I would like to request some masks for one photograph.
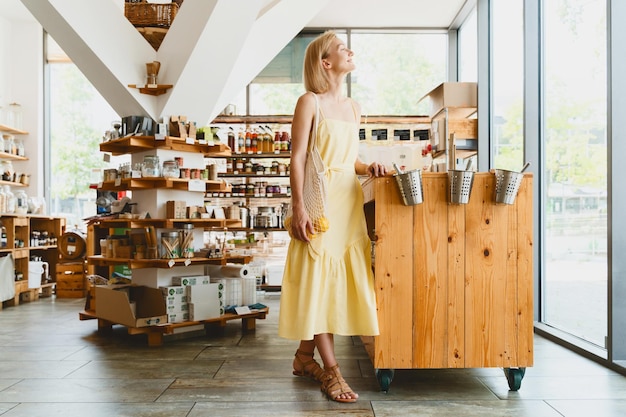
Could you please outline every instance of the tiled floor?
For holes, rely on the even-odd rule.
[[[149,348],[143,335],[129,336],[123,327],[116,326],[108,337],[98,334],[96,321],[78,321],[78,313],[82,308],[83,300],[49,298],[0,310],[0,415],[4,417],[62,416],[67,417],[157,416],[178,417],[218,416],[291,417],[341,416],[348,417],[450,416],[607,417],[626,415],[626,377],[583,358],[540,337],[535,336],[535,366],[528,368],[519,391],[511,393],[501,369],[429,370],[398,370],[388,393],[381,392],[371,364],[358,338],[337,338],[337,352],[344,376],[361,397],[356,404],[342,404],[326,401],[315,382],[291,376],[291,366],[295,343],[277,337],[278,296],[258,299],[271,308],[268,319],[258,321],[256,332],[242,334],[239,321],[230,322],[224,334],[218,337],[202,336],[168,339],[163,346]]]

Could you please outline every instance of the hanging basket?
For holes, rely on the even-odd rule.
[[[179,5],[175,2],[164,4],[146,3],[148,2],[133,3],[125,2],[125,17],[136,27],[154,27],[169,28],[171,25],[179,9]]]

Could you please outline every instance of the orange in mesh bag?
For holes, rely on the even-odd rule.
[[[329,222],[326,216],[326,204],[327,188],[325,173],[325,166],[316,144],[319,113],[319,104],[317,96],[314,94],[316,102],[316,111],[313,128],[309,140],[305,165],[303,191],[303,202],[306,210],[313,224],[314,228],[316,234],[324,232],[329,229]],[[291,232],[292,208],[293,204],[290,204],[285,219],[285,228]],[[309,238],[315,238],[317,235],[309,235]]]

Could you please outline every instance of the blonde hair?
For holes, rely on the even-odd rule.
[[[307,47],[305,51],[305,55],[303,67],[303,77],[305,89],[315,93],[325,93],[329,88],[329,84],[328,79],[322,65],[322,59],[326,57],[330,52],[331,45],[336,38],[336,34],[333,30],[328,30],[313,40]]]

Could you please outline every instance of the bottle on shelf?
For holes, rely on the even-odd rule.
[[[0,220],[0,247],[3,248],[7,248],[8,245],[7,230],[3,223]]]
[[[251,152],[252,144],[252,137],[250,129],[249,130],[249,126],[246,130],[245,135],[245,152]]]
[[[239,132],[238,133],[238,144],[236,152],[240,153],[244,153],[245,151],[245,141],[243,129],[240,128]]]
[[[25,191],[23,190],[17,190],[15,193],[15,213],[18,214],[27,214],[28,210],[28,197]]]

